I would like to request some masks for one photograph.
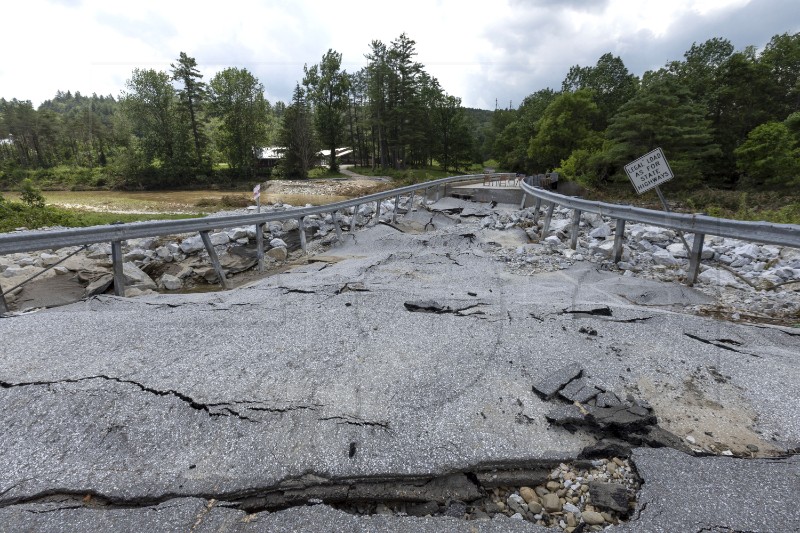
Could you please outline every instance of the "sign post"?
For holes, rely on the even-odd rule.
[[[659,185],[674,178],[674,175],[665,157],[661,148],[657,148],[624,166],[625,171],[636,190],[637,194],[641,194],[653,188],[654,188],[665,211],[670,212],[671,210],[664,195],[660,189]],[[680,238],[688,252],[691,252],[690,248],[684,237],[682,232],[678,232]]]
[[[264,256],[263,233],[262,223],[257,223],[255,228],[256,230],[257,254],[258,262],[258,270],[260,274],[264,271]],[[253,190],[254,199],[257,201],[257,212],[260,212],[260,184],[257,184]]]
[[[253,189],[253,198],[256,202],[257,204],[257,212],[261,213],[260,212],[260,191],[261,187],[258,183]]]

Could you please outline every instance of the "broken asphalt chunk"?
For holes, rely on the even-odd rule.
[[[545,417],[550,423],[562,426],[571,425],[586,425],[590,423],[586,416],[581,409],[574,405],[562,405],[556,407],[547,413]]]
[[[545,400],[550,400],[563,388],[570,382],[576,378],[581,376],[583,372],[583,368],[579,365],[575,364],[571,364],[563,367],[556,371],[545,376],[533,384],[533,390]]]
[[[651,410],[645,408],[639,405],[621,405],[610,407],[604,407],[588,406],[589,415],[596,424],[602,429],[630,431],[634,431],[638,429],[657,424],[657,419]]]
[[[592,504],[599,507],[616,511],[622,513],[627,513],[629,509],[628,504],[628,494],[625,486],[615,483],[589,481],[589,491],[591,498]]]
[[[601,391],[590,383],[583,377],[571,381],[558,392],[560,396],[569,401],[576,401],[582,403],[584,403],[598,395]]]

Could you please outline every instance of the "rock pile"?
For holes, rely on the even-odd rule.
[[[533,243],[496,251],[496,257],[517,272],[528,275],[567,268],[580,261],[592,262],[600,269],[623,272],[625,276],[634,276],[668,282],[685,282],[689,264],[688,253],[678,234],[673,230],[640,224],[627,224],[625,230],[622,259],[618,264],[612,261],[615,221],[593,214],[584,214],[581,220],[576,250],[569,247],[572,210],[556,207],[548,235],[542,235],[543,216],[534,224],[534,208],[502,213],[495,212],[481,221],[482,228],[505,230],[517,227],[523,228]],[[697,306],[692,310],[706,314],[722,314],[729,318],[772,319],[791,323],[800,321],[800,249],[770,245],[763,245],[708,235],[705,239],[701,265],[696,288],[717,298],[717,306]],[[684,236],[691,247],[693,235]]]
[[[199,233],[128,240],[123,243],[124,274],[126,281],[126,296],[135,296],[160,291],[179,291],[199,285],[218,282],[216,271],[212,267]],[[40,275],[40,281],[56,275],[71,275],[85,287],[84,298],[110,290],[113,281],[110,243],[98,243],[87,247],[84,251],[77,247],[0,256],[0,275],[3,279],[2,287],[7,288],[44,271],[49,267],[63,261],[61,265]],[[255,226],[243,226],[226,229],[208,234],[222,265],[228,277],[251,268],[257,264]],[[264,228],[265,260],[268,268],[277,266],[293,258],[299,246],[299,223],[295,218],[283,221],[267,223]],[[322,246],[330,245],[336,238],[334,220],[331,214],[305,216],[304,225],[308,241],[315,241]],[[357,214],[352,207],[337,217],[341,227],[349,229],[354,217],[360,227],[374,220],[375,205],[360,205]],[[290,204],[277,203],[262,207],[264,211],[282,212],[293,208]],[[382,202],[382,218],[391,217],[394,212],[394,200]],[[24,290],[24,286],[5,295],[8,305],[13,305]],[[212,217],[248,213],[250,209],[215,213]],[[408,199],[404,199],[401,210],[407,209]],[[415,205],[424,202],[417,196]]]

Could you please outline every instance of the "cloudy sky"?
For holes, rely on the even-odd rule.
[[[3,56],[0,60],[0,97],[32,101],[36,105],[54,96],[58,89],[119,96],[133,68],[169,69],[182,50],[196,59],[206,81],[224,67],[245,67],[259,77],[271,102],[290,99],[293,86],[303,77],[303,65],[317,63],[329,48],[342,53],[345,70],[355,71],[363,66],[372,39],[389,43],[404,32],[416,42],[417,59],[448,93],[461,97],[464,106],[488,109],[516,107],[524,97],[544,87],[558,88],[571,65],[593,65],[604,52],[620,56],[630,71],[638,75],[680,58],[691,45],[717,36],[729,39],[738,50],[752,44],[761,49],[774,34],[800,32],[798,0],[349,0],[215,0],[141,0],[125,2],[110,0],[23,0],[3,5]]]

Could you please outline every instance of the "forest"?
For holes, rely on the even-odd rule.
[[[555,170],[589,188],[602,190],[626,182],[623,165],[658,146],[662,148],[677,178],[671,186],[688,189],[700,186],[739,191],[766,190],[794,192],[800,185],[800,33],[775,35],[761,50],[752,45],[737,51],[728,39],[718,37],[692,44],[682,57],[640,77],[629,72],[620,57],[604,53],[594,65],[567,67],[562,86],[534,91],[515,109],[476,110],[462,107],[460,97],[448,94],[416,58],[415,42],[403,33],[389,44],[373,40],[365,50],[366,66],[352,74],[342,69],[342,54],[329,49],[315,65],[305,65],[290,102],[268,102],[263,85],[247,68],[228,67],[205,81],[194,58],[182,51],[169,70],[134,69],[120,95],[89,96],[62,90],[35,108],[30,101],[0,98],[0,189],[15,190],[27,177],[41,187],[159,189],[231,184],[264,177],[305,178],[318,161],[318,151],[350,146],[357,166],[396,170],[433,167],[453,173],[487,164],[501,170],[530,174]],[[257,162],[262,147],[282,146],[283,158],[276,168],[264,169]],[[340,163],[333,157],[322,162],[334,173]]]

